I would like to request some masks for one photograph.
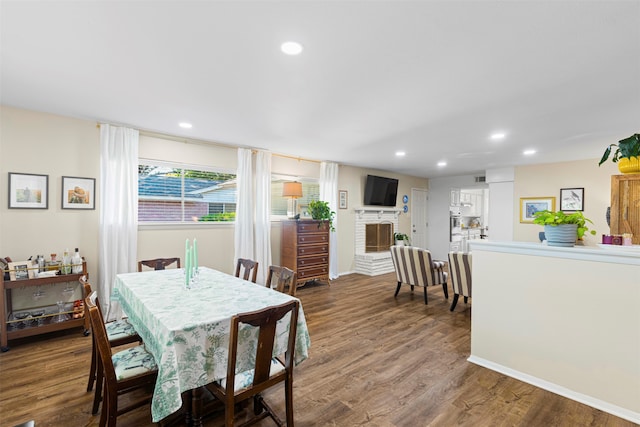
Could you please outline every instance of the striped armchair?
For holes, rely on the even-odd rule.
[[[415,286],[420,286],[424,287],[424,296],[425,304],[427,304],[427,286],[431,286],[441,284],[444,292],[445,298],[448,298],[447,281],[447,274],[444,270],[445,262],[432,260],[430,251],[416,247],[406,246],[391,246],[391,251],[392,259],[395,269],[398,283],[394,297],[398,295],[402,283],[410,285],[413,292]]]
[[[453,311],[457,303],[459,296],[463,295],[465,304],[467,302],[469,297],[471,297],[471,264],[471,253],[453,252],[448,253],[449,263],[449,271],[451,275],[451,281],[454,295],[450,311]]]

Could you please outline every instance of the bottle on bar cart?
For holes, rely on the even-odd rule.
[[[79,253],[79,252],[78,248],[75,248],[75,252],[73,256],[71,261],[72,267],[72,273],[75,274],[80,274],[83,272],[82,259]]]

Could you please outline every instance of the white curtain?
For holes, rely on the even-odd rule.
[[[258,151],[256,157],[255,188],[256,192],[255,203],[255,260],[259,262],[259,269],[257,279],[257,283],[266,283],[267,270],[272,261],[270,236],[271,226],[270,218],[271,206],[271,153],[262,151]]]
[[[116,274],[136,271],[137,259],[138,192],[138,148],[139,134],[137,130],[100,124],[100,183],[101,187],[100,196],[99,256],[100,264],[98,279],[98,291],[105,320],[113,320],[122,317],[122,311],[118,304],[110,301]]]
[[[245,258],[254,259],[253,229],[254,229],[253,187],[252,183],[253,179],[252,168],[252,152],[250,149],[238,148],[238,155],[237,184],[237,198],[235,228],[235,236],[234,240],[235,244],[234,268],[238,258]]]
[[[321,162],[319,183],[320,191],[320,200],[328,202],[331,211],[338,212],[338,164],[329,162]],[[338,219],[336,214],[333,220],[335,231],[330,233],[329,275],[330,280],[338,278],[338,248],[337,241]]]

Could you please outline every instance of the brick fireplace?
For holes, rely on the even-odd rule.
[[[394,243],[393,238],[394,231],[398,229],[398,219],[400,211],[393,208],[358,208],[356,212],[355,235],[355,272],[371,276],[383,274],[394,271],[389,248]]]

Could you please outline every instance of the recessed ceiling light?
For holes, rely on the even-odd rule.
[[[403,151],[398,151],[394,154],[398,157],[402,157],[406,155],[407,154]]]
[[[490,139],[495,140],[500,140],[505,138],[506,134],[501,132],[495,132],[497,133],[493,133],[490,137]]]
[[[188,129],[192,128],[192,123],[182,122],[178,124],[181,128]]]
[[[443,167],[447,165],[447,162],[445,161],[441,161],[437,163],[437,166],[442,167]]]
[[[302,45],[296,42],[290,41],[289,41],[282,44],[281,47],[282,52],[288,55],[297,55],[301,53],[303,49]]]
[[[524,155],[532,155],[536,153],[536,150],[532,149],[528,149],[523,152]]]

